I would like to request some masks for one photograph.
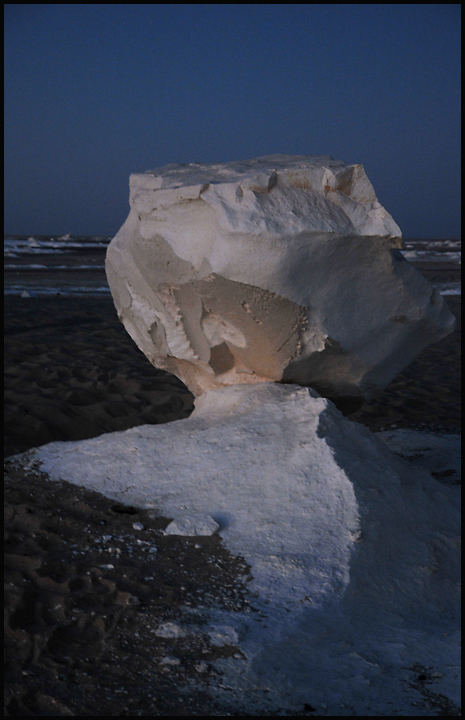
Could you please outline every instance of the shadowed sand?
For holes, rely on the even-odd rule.
[[[153,367],[133,343],[117,317],[110,297],[82,297],[22,298],[7,296],[5,300],[6,385],[5,456],[55,440],[75,440],[94,437],[103,433],[126,429],[141,424],[166,422],[188,416],[193,409],[193,397],[177,378]]]

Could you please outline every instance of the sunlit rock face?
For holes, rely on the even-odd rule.
[[[379,202],[362,166],[346,164],[326,156],[273,155],[246,161],[217,164],[175,164],[130,176],[130,215],[108,248],[106,263],[107,277],[119,317],[132,338],[153,365],[176,374],[195,395],[230,384],[281,381],[312,386],[325,397],[370,397],[389,383],[424,347],[452,332],[455,320],[438,292],[401,256],[401,230]]]

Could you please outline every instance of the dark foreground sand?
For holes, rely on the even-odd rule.
[[[165,422],[188,416],[193,408],[193,397],[178,379],[154,368],[134,344],[117,317],[111,297],[53,297],[25,298],[6,296],[5,301],[6,385],[5,456],[56,440],[78,440],[147,423]]]
[[[6,462],[6,676],[5,715],[243,715],[240,709],[229,714],[208,694],[209,681],[216,676],[211,661],[218,656],[237,653],[237,648],[211,646],[208,637],[198,632],[194,639],[158,637],[150,631],[160,623],[181,618],[185,608],[196,608],[195,624],[202,624],[202,608],[215,604],[232,609],[253,611],[253,598],[247,593],[247,568],[242,559],[230,557],[218,537],[189,539],[162,535],[168,520],[119,505],[95,493],[64,483],[51,483],[39,471],[19,471]],[[146,423],[165,422],[189,416],[194,398],[176,378],[154,369],[136,348],[117,319],[110,298],[5,298],[6,364],[5,456],[51,441],[81,439]],[[366,403],[349,417],[376,431],[385,428],[420,428],[436,432],[460,432],[460,296],[449,296],[447,302],[459,321],[455,333],[424,351],[372,404]],[[419,668],[416,683],[430,715],[460,715],[445,699],[428,692],[424,671]],[[276,714],[313,715],[311,697],[299,713],[277,708]]]

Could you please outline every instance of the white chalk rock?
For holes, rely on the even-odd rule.
[[[37,466],[54,480],[63,480],[104,493],[108,497],[141,508],[153,503],[164,516],[179,520],[192,513],[216,518],[221,526],[218,533],[228,550],[246,561],[250,568],[250,595],[254,612],[213,612],[210,628],[200,627],[215,645],[237,645],[246,659],[221,658],[215,666],[228,696],[231,688],[239,688],[246,703],[256,700],[260,714],[252,705],[247,714],[277,715],[276,709],[291,706],[297,716],[309,701],[325,715],[393,715],[437,714],[437,706],[424,713],[421,693],[407,694],[415,679],[415,668],[431,668],[442,676],[429,696],[459,702],[460,526],[460,487],[436,480],[429,473],[392,453],[383,441],[359,424],[349,421],[314,390],[292,385],[265,383],[256,386],[238,385],[203,394],[190,418],[162,425],[146,425],[82,441],[51,443],[12,459],[26,468]],[[158,627],[157,634],[167,638],[183,637],[182,626],[170,622]],[[342,700],[351,710],[340,709]]]
[[[297,604],[307,595],[311,603],[340,590],[349,581],[350,555],[362,532],[377,553],[387,552],[406,582],[411,582],[413,570],[402,548],[415,542],[414,533],[423,538],[424,502],[431,512],[440,512],[433,497],[435,490],[445,487],[395,456],[382,441],[362,426],[344,418],[329,401],[311,389],[271,382],[252,386],[238,385],[209,392],[197,399],[196,408],[189,418],[164,425],[147,425],[82,441],[51,443],[17,457],[38,464],[53,479],[61,479],[99,491],[109,497],[141,508],[153,502],[164,516],[174,518],[165,532],[180,534],[210,534],[199,530],[217,530],[233,553],[242,555],[252,567],[255,588],[267,598]]]
[[[451,332],[455,321],[439,293],[405,260],[399,250],[402,245],[400,229],[378,200],[362,166],[345,164],[327,157],[273,155],[247,161],[218,164],[170,165],[130,177],[130,216],[108,247],[106,272],[118,315],[136,344],[154,365],[176,374],[197,395],[222,386],[269,381],[281,381],[310,385],[327,397],[370,395],[387,384],[426,346]]]
[[[214,534],[219,530],[219,526],[211,516],[203,514],[193,513],[195,514],[186,514],[170,522],[164,531],[164,535],[198,536],[209,536]]]

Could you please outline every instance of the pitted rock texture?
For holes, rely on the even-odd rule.
[[[379,202],[362,166],[346,164],[328,157],[273,155],[246,161],[217,164],[170,165],[130,177],[130,215],[108,248],[106,270],[118,316],[134,341],[154,366],[175,373],[195,395],[230,384],[281,381],[309,385],[326,397],[372,397],[427,346],[452,332],[455,322],[441,295],[401,256],[401,230]]]

